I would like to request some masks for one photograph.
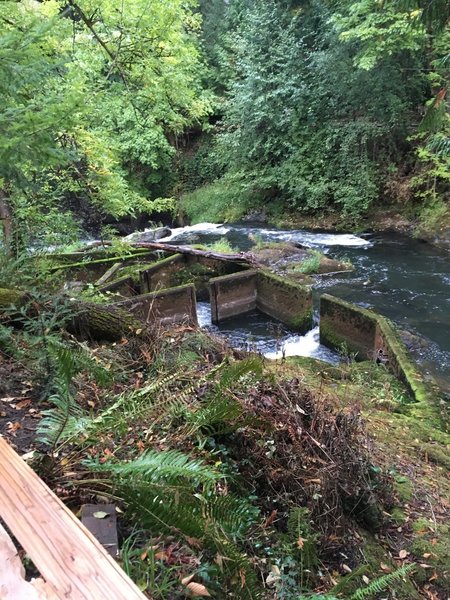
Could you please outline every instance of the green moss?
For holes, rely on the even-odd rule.
[[[337,334],[331,324],[327,321],[325,317],[321,317],[320,328],[320,342],[330,348],[334,350],[340,351],[345,341],[342,337]]]
[[[409,550],[417,557],[419,565],[417,576],[424,583],[432,576],[438,576],[433,582],[440,586],[446,593],[450,592],[450,533],[448,525],[434,524],[422,518],[413,523],[413,528],[415,535]],[[422,565],[429,565],[430,568],[423,567]]]
[[[377,540],[374,536],[362,532],[363,544],[361,549],[364,561],[367,565],[367,569],[366,573],[371,580],[383,575],[383,573],[380,569],[380,564],[386,564],[394,572],[398,567],[388,556],[385,549]],[[398,600],[420,600],[421,597],[415,588],[409,576],[402,579],[395,583],[395,598]]]
[[[174,274],[172,279],[175,285],[181,285],[189,283],[193,283],[196,287],[197,290],[201,289],[206,287],[211,277],[215,275],[214,270],[199,263],[194,263],[191,265],[179,268]]]
[[[313,312],[312,308],[306,310],[303,315],[295,317],[285,322],[288,326],[297,331],[307,331],[311,328],[313,317]]]
[[[412,481],[408,478],[403,475],[395,475],[394,478],[394,488],[399,499],[403,503],[407,503],[411,501],[413,496],[414,491],[414,487]]]
[[[401,508],[398,507],[394,507],[390,513],[390,514],[392,521],[398,525],[403,525],[406,521],[406,516],[404,512]]]

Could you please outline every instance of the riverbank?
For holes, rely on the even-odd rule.
[[[263,222],[281,228],[307,229],[313,231],[340,232],[352,232],[356,234],[363,232],[376,233],[400,233],[426,242],[444,249],[450,249],[450,211],[435,218],[431,218],[429,223],[420,220],[420,218],[408,216],[404,211],[393,208],[383,208],[383,210],[373,210],[356,222],[344,218],[337,213],[328,213],[318,216],[314,215],[292,214],[286,217],[271,218],[261,213],[257,215]],[[249,220],[253,219],[255,215],[249,215]]]
[[[219,600],[232,597],[241,600],[296,598],[299,593],[328,593],[328,599],[357,598],[354,593],[393,587],[396,600],[418,600],[430,593],[440,600],[450,591],[448,536],[450,512],[446,448],[450,443],[438,405],[415,403],[408,391],[386,368],[372,361],[355,363],[348,354],[336,366],[305,358],[265,359],[259,353],[236,350],[224,340],[185,321],[170,323],[135,312],[140,296],[121,302],[121,312],[113,313],[127,325],[112,342],[98,329],[74,328],[81,307],[95,313],[115,301],[102,286],[86,285],[84,290],[72,288],[68,298],[63,291],[68,269],[48,271],[48,257],[32,257],[14,277],[24,285],[22,311],[4,310],[0,332],[0,425],[3,435],[75,512],[84,504],[113,500],[118,507],[123,567],[153,600],[190,597],[190,582]],[[123,266],[128,271],[155,273],[168,284],[178,274],[170,271],[174,260],[155,256],[156,264],[138,263]],[[371,243],[355,236],[321,236],[330,243],[351,243],[367,249]],[[109,261],[97,273],[98,262],[85,262],[94,283],[112,271]],[[30,270],[42,268],[47,272],[37,290]],[[204,272],[189,273],[202,280]],[[83,269],[78,260],[73,269]]]
[[[190,597],[187,582],[193,582],[214,598],[263,599],[293,598],[305,592],[348,598],[372,585],[382,590],[382,577],[389,576],[388,598],[399,600],[444,599],[450,590],[448,534],[449,510],[448,458],[445,448],[449,440],[433,419],[419,421],[411,416],[407,391],[386,370],[371,363],[351,363],[335,367],[310,359],[261,362],[258,356],[232,351],[222,340],[191,328],[160,330],[150,345],[123,339],[120,344],[90,344],[84,347],[70,344],[86,364],[71,380],[71,417],[66,420],[64,404],[42,394],[48,376],[24,344],[20,333],[10,338],[10,345],[23,354],[20,359],[0,351],[1,433],[75,512],[84,503],[96,503],[112,496],[117,506],[122,539],[121,564],[149,598],[165,600]],[[64,368],[60,358],[53,366]]]

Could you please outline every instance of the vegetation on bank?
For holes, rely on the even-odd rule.
[[[380,366],[354,363],[346,354],[338,368],[302,358],[273,362],[231,349],[224,341],[188,325],[163,330],[111,304],[116,297],[83,280],[83,259],[68,251],[64,265],[29,249],[76,241],[88,229],[108,240],[121,219],[171,219],[178,213],[195,221],[235,220],[244,215],[267,216],[274,221],[310,218],[354,226],[371,210],[384,212],[388,206],[422,222],[422,231],[443,228],[448,220],[449,128],[447,85],[449,59],[448,4],[442,0],[367,2],[174,0],[159,2],[97,0],[1,1],[0,7],[0,420],[3,435],[23,454],[46,482],[76,511],[82,503],[110,498],[120,507],[121,564],[150,598],[173,598],[201,595],[220,598],[290,600],[376,597],[384,589],[396,599],[440,598],[449,594],[448,499],[448,436],[431,410],[417,415],[405,389]],[[283,263],[286,247],[257,248],[258,256],[280,254],[280,269],[301,279],[328,267],[322,257],[297,250],[297,265]],[[113,269],[117,256],[147,261],[123,242],[115,242],[106,258],[92,253],[90,265]],[[180,271],[178,285],[194,280],[204,284],[210,273],[202,268]],[[134,263],[119,272],[137,283]]]
[[[246,0],[149,3],[131,0],[119,8],[110,0],[102,0],[94,6],[87,0],[35,2],[25,0],[0,3],[0,212],[4,242],[14,254],[32,240],[44,245],[77,239],[82,231],[113,226],[126,217],[137,226],[148,218],[168,220],[180,210],[192,220],[234,220],[246,214],[266,214],[275,222],[335,216],[335,225],[353,227],[371,210],[378,214],[390,208],[419,224],[418,232],[444,231],[448,224],[449,124],[447,91],[449,61],[448,2],[419,0],[388,4],[348,0],[337,3],[262,0],[255,4]]]
[[[138,322],[115,342],[97,341],[69,325],[76,319],[83,296],[75,289],[66,297],[61,276],[45,276],[45,287],[33,278],[43,267],[35,257],[0,273],[1,286],[13,275],[27,293],[17,308],[2,307],[0,327],[0,418],[5,436],[74,510],[84,503],[111,498],[120,508],[121,564],[151,598],[184,598],[201,591],[216,598],[320,599],[372,598],[389,587],[390,598],[415,599],[429,593],[438,597],[449,590],[447,446],[450,440],[430,411],[419,422],[405,388],[382,367],[371,363],[353,363],[348,356],[336,368],[311,359],[264,360],[261,356],[232,350],[224,340],[189,326],[163,329],[156,322],[142,330]]]

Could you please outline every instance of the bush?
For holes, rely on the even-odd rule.
[[[260,199],[255,197],[255,194],[251,188],[242,184],[238,179],[233,179],[227,177],[216,181],[209,185],[204,186],[192,192],[185,194],[180,201],[182,211],[187,215],[193,224],[206,221],[211,222],[235,221],[244,216],[246,212],[259,203]]]

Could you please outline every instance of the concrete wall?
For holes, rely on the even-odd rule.
[[[262,312],[282,322],[292,329],[301,333],[304,333],[312,327],[312,293],[311,288],[283,278],[265,272],[259,271],[257,275],[257,299],[256,306]]]
[[[136,288],[136,284],[131,276],[125,276],[115,280],[110,283],[105,284],[99,287],[98,290],[103,293],[106,292],[114,292],[126,297],[130,297],[135,296],[138,291]]]
[[[239,273],[210,279],[210,293],[212,312],[212,323],[218,323],[228,317],[235,316],[258,308],[262,312],[281,321],[296,331],[305,332],[312,326],[312,294],[309,288],[267,273],[252,270],[248,270]]]
[[[172,279],[178,268],[184,264],[184,256],[180,254],[175,254],[175,255],[165,258],[147,267],[139,272],[141,291],[142,294],[154,291],[158,289],[165,289],[171,286]]]
[[[375,313],[356,306],[327,294],[323,294],[320,299],[320,340],[324,345],[340,351],[344,345],[348,353],[355,354],[357,360],[370,360],[374,358],[377,321]]]
[[[256,271],[250,270],[211,279],[209,283],[210,287],[211,310],[212,322],[216,324],[226,318],[247,312],[256,308],[257,291],[256,284]]]
[[[320,307],[320,342],[338,351],[343,342],[350,351],[356,351],[358,360],[376,359],[377,353],[381,350],[386,360],[385,365],[394,375],[404,383],[417,402],[423,402],[434,403],[439,402],[440,394],[433,381],[427,382],[403,343],[395,326],[387,319],[381,315],[329,295],[325,294],[321,296]]]
[[[186,285],[140,295],[116,304],[126,309],[145,321],[150,322],[158,320],[163,326],[181,323],[196,325],[198,324],[196,306],[195,287],[192,285]]]

